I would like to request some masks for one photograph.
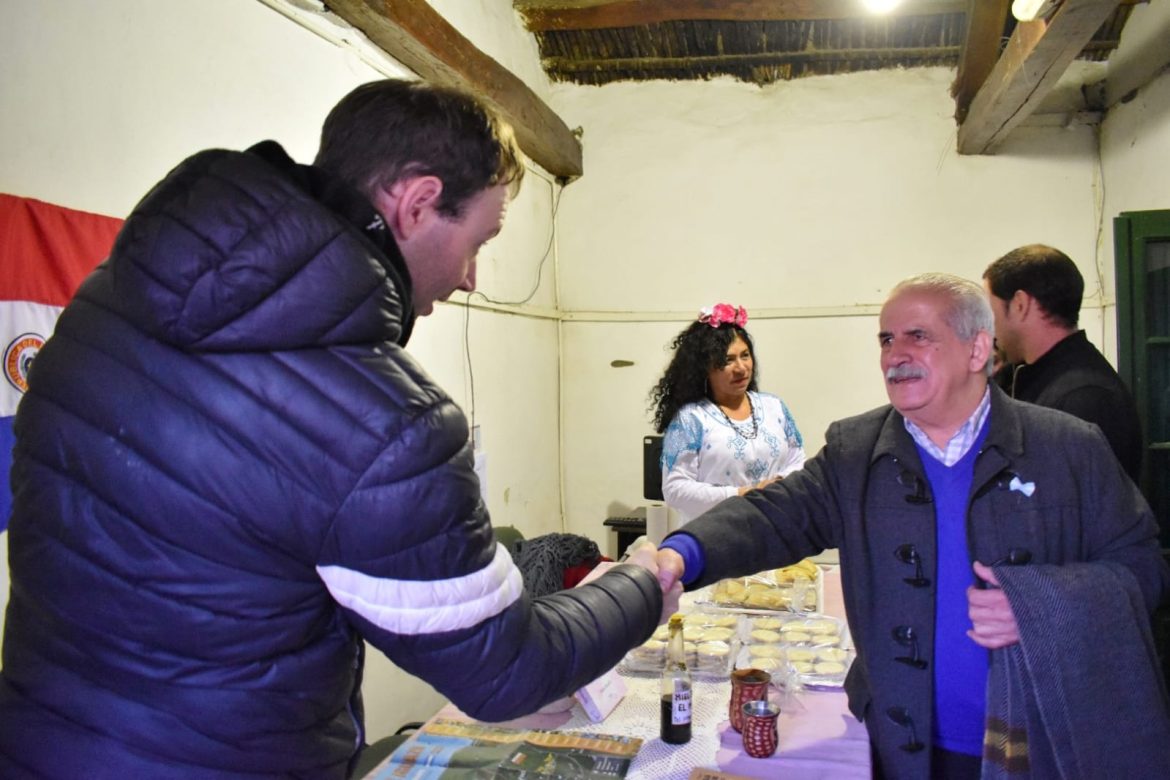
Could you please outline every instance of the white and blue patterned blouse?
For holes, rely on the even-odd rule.
[[[779,397],[768,393],[749,392],[754,417],[741,421],[730,421],[714,403],[708,400],[682,406],[664,433],[662,461],[663,492],[666,503],[678,512],[681,522],[687,522],[726,498],[737,494],[739,488],[778,476],[784,476],[802,467],[805,460],[802,437],[787,407]],[[754,428],[756,436],[749,439]]]

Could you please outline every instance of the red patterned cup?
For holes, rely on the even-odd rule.
[[[731,679],[732,686],[729,704],[729,720],[732,728],[739,733],[743,730],[743,705],[747,702],[766,698],[767,689],[771,680],[771,674],[762,670],[749,668],[734,670]]]
[[[780,712],[779,706],[766,700],[747,701],[742,707],[743,721],[742,739],[745,752],[750,756],[757,758],[765,758],[774,754],[778,745],[777,718]]]

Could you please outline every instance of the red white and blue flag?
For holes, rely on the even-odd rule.
[[[6,529],[11,509],[11,491],[8,477],[13,443],[13,420],[18,404],[26,389],[29,368],[43,343],[52,333],[58,316],[89,272],[109,254],[122,220],[70,209],[31,199],[0,193],[0,343],[3,377],[0,381],[0,533]]]

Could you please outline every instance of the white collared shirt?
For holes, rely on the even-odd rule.
[[[985,391],[981,401],[972,414],[947,443],[945,449],[937,446],[923,430],[904,416],[905,428],[919,446],[938,461],[949,467],[958,462],[970,449],[977,439],[987,419],[990,408],[990,386]]]

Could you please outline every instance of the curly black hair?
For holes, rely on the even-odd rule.
[[[664,374],[650,393],[650,408],[653,412],[654,427],[659,434],[663,433],[682,406],[708,397],[707,379],[710,369],[723,367],[726,361],[727,349],[737,336],[746,343],[753,359],[753,371],[748,390],[757,391],[758,366],[751,337],[744,329],[731,323],[726,323],[715,328],[704,322],[694,321],[671,342],[674,355]]]

